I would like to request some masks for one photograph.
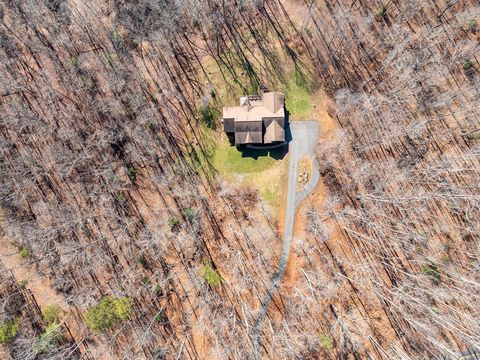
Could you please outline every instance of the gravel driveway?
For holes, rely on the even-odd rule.
[[[279,264],[277,269],[273,276],[270,284],[262,301],[262,306],[254,328],[253,336],[254,350],[254,358],[259,360],[260,356],[262,325],[266,315],[273,296],[278,290],[280,284],[288,261],[293,233],[295,215],[295,211],[300,202],[307,197],[310,192],[314,189],[320,177],[318,163],[315,154],[318,141],[318,121],[311,121],[294,121],[290,122],[290,127],[292,139],[289,143],[289,152],[290,156],[289,165],[287,201],[285,219],[285,226]],[[308,183],[305,185],[303,190],[296,192],[297,172],[298,162],[305,156],[309,156],[312,160],[312,175]]]

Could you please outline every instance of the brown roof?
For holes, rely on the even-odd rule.
[[[269,92],[264,94],[262,100],[256,100],[246,99],[246,97],[241,97],[241,103],[244,106],[226,107],[223,108],[223,118],[233,118],[237,121],[258,121],[265,117],[285,117],[284,108],[284,94],[277,92]]]
[[[285,141],[285,133],[284,129],[278,122],[274,120],[270,124],[266,129],[264,139],[264,143],[270,143],[278,141]]]
[[[239,120],[235,121],[235,132],[262,132],[262,122],[261,120],[255,121],[237,121]]]
[[[257,144],[262,143],[262,132],[236,132],[235,135],[235,143],[238,144]]]
[[[262,121],[235,121],[235,143],[239,144],[258,143],[262,143]]]
[[[281,108],[283,111],[283,106],[285,101],[284,94],[283,94],[279,92],[268,92],[263,94],[263,101],[264,105],[268,110],[274,114],[276,114]]]
[[[224,131],[228,133],[234,132],[235,130],[235,119],[229,118],[225,118],[224,120],[223,118]]]
[[[284,122],[285,118],[284,102],[285,98],[284,94],[277,92],[266,92],[259,96],[242,96],[240,99],[240,106],[228,107],[223,107],[223,114],[224,130],[227,132],[235,132],[235,141],[237,144],[258,143],[269,143],[285,140]],[[232,118],[234,123],[234,129],[232,129]]]

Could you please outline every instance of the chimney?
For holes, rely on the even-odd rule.
[[[263,94],[268,91],[265,85],[261,84],[260,83],[258,91],[260,98],[264,99],[263,98]]]

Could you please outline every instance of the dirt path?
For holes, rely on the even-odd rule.
[[[316,159],[315,154],[318,138],[318,121],[295,121],[290,123],[290,130],[292,134],[292,139],[289,144],[290,159],[288,179],[288,185],[287,204],[285,214],[285,226],[283,239],[278,267],[272,278],[271,282],[263,299],[262,300],[260,313],[257,319],[253,333],[254,358],[258,360],[261,356],[260,352],[261,346],[262,328],[263,322],[267,314],[272,298],[277,292],[282,280],[289,258],[294,226],[295,211],[300,202],[307,197],[310,192],[314,189],[320,178],[318,163]],[[306,156],[309,156],[312,160],[312,177],[302,191],[296,192],[297,178],[297,169],[299,161]]]

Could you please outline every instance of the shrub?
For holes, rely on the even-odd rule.
[[[153,285],[151,290],[153,294],[158,295],[159,295],[161,291],[161,287],[157,284],[155,284]]]
[[[184,214],[187,219],[191,221],[194,217],[195,213],[194,209],[189,207],[189,208],[184,209]]]
[[[21,249],[19,253],[19,256],[24,259],[29,257],[30,255],[30,250],[28,246],[24,245]]]
[[[386,17],[387,13],[387,9],[386,5],[382,4],[375,10],[374,14],[377,19],[382,19]]]
[[[60,315],[62,310],[60,306],[57,304],[52,304],[48,305],[43,309],[42,314],[44,319],[47,324],[58,323],[60,320]]]
[[[122,191],[118,191],[115,195],[115,199],[119,202],[123,203],[126,199],[126,198],[123,192]]]
[[[201,122],[206,126],[211,129],[215,129],[216,128],[216,124],[215,119],[217,115],[217,112],[215,108],[209,104],[205,105],[202,105],[199,110]]]
[[[79,64],[79,60],[77,56],[75,56],[71,58],[71,62],[72,66],[77,67]]]
[[[94,89],[95,85],[91,77],[83,75],[80,75],[80,79],[84,88],[87,92],[91,92]]]
[[[151,100],[156,104],[158,104],[158,97],[154,94],[149,92],[148,94],[149,94]],[[154,129],[154,125],[153,123],[149,123],[148,126],[149,129],[153,131]]]
[[[147,260],[144,254],[143,254],[138,258],[138,262],[141,266],[142,264],[142,267],[147,268]]]
[[[325,333],[321,331],[320,336],[320,343],[321,347],[327,350],[331,350],[333,347],[333,341],[331,337]]]
[[[106,56],[107,60],[112,67],[117,59],[117,55],[114,53],[108,53]]]
[[[101,332],[113,327],[118,320],[115,314],[113,300],[109,297],[105,297],[96,305],[89,309],[85,315],[86,324],[88,328],[92,330],[97,332]]]
[[[135,168],[134,168],[132,164],[128,164],[127,167],[127,173],[128,177],[132,183],[136,183],[135,182],[137,178],[137,172]]]
[[[471,141],[478,140],[480,140],[480,132],[472,132],[470,133],[464,134],[464,138]]]
[[[422,267],[422,272],[431,277],[432,277],[435,282],[441,281],[440,280],[441,276],[437,265],[434,263],[429,263],[429,264]]]
[[[478,27],[478,23],[476,19],[472,19],[471,21],[470,19],[469,25],[469,29],[472,31],[476,31]]]
[[[33,346],[33,350],[35,354],[39,354],[45,352],[54,348],[58,346],[60,342],[64,339],[63,330],[57,322],[53,322],[46,327],[44,332],[42,333],[38,342]]]
[[[154,319],[156,321],[162,323],[165,321],[166,317],[165,310],[162,308],[156,315]]]
[[[172,229],[177,227],[180,223],[180,220],[178,218],[174,217],[171,217],[168,219],[168,223],[169,225]]]
[[[28,284],[28,280],[26,279],[22,280],[19,283],[19,287],[22,289],[26,289],[26,288]]]
[[[213,287],[220,285],[222,281],[222,279],[220,275],[217,271],[214,270],[210,264],[205,264],[200,268],[199,272],[200,276],[205,280],[207,284]]]
[[[19,328],[19,322],[16,320],[12,321],[5,321],[2,323],[0,323],[0,344],[5,344],[15,337],[18,332]]]
[[[473,64],[471,60],[470,59],[466,59],[468,60],[465,60],[462,64],[463,69],[466,71],[470,70],[472,68]]]
[[[85,315],[86,324],[89,329],[95,332],[103,332],[113,327],[119,323],[129,318],[133,312],[132,308],[133,304],[133,300],[127,297],[114,299],[106,295],[99,303],[88,310]]]
[[[121,33],[117,31],[113,31],[111,34],[112,41],[115,42],[119,42],[123,41],[123,37]]]
[[[122,321],[129,319],[132,315],[133,314],[133,310],[132,308],[134,303],[133,299],[132,299],[128,297],[124,297],[118,299],[114,301],[115,311],[116,316]]]

